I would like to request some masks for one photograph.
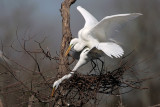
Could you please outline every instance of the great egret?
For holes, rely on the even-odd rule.
[[[117,58],[123,55],[124,53],[123,49],[118,45],[115,43],[108,43],[108,42],[110,38],[109,38],[117,28],[118,27],[135,18],[143,14],[137,13],[120,14],[116,15],[108,16],[104,17],[101,21],[98,22],[96,18],[90,14],[90,13],[80,6],[78,6],[77,9],[82,15],[83,16],[85,20],[85,24],[83,28],[78,32],[78,38],[75,38],[71,40],[69,47],[66,52],[65,55],[67,56],[72,47],[73,48],[78,52],[81,51],[85,47],[87,47],[91,49],[96,46],[97,50],[102,50],[100,51],[95,51],[98,52],[103,52],[107,55],[112,58],[113,56]]]
[[[80,55],[79,61],[78,61],[76,65],[70,73],[64,76],[55,82],[54,82],[53,86],[52,95],[52,97],[55,91],[58,87],[61,82],[65,79],[67,79],[71,77],[74,72],[75,71],[80,67],[85,64],[90,60],[104,55],[105,54],[112,58],[113,56],[117,58],[121,57],[124,53],[123,49],[117,44],[113,42],[108,42],[109,38],[116,29],[118,27],[123,24],[124,24],[130,20],[132,20],[142,14],[138,13],[121,14],[109,16],[103,18],[99,23],[96,18],[95,18],[87,11],[83,8],[79,6],[77,8],[84,18],[85,19],[85,23],[84,28],[81,29],[78,33],[78,38],[75,38],[71,40],[69,47],[66,52],[65,55],[66,57],[71,49],[72,48],[78,52],[82,51]]]

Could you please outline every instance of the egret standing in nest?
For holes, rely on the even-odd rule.
[[[83,16],[85,20],[85,24],[83,28],[78,32],[78,38],[75,38],[71,40],[69,47],[64,55],[67,56],[69,52],[72,48],[76,51],[78,52],[82,51],[80,55],[79,61],[78,61],[76,65],[70,73],[64,76],[55,82],[54,81],[52,95],[53,97],[54,92],[58,87],[61,82],[65,79],[67,79],[71,77],[74,72],[75,71],[80,67],[85,64],[94,57],[94,58],[99,57],[106,55],[112,58],[114,57],[116,58],[120,58],[124,53],[124,52],[121,46],[120,46],[114,42],[107,42],[112,38],[109,38],[116,29],[122,25],[135,18],[143,14],[138,13],[135,13],[121,14],[109,16],[104,17],[101,21],[98,22],[96,18],[90,14],[90,13],[80,6],[78,6],[77,9],[82,15]],[[88,53],[90,53],[91,51],[92,55]],[[89,57],[90,55],[92,56],[90,57]]]

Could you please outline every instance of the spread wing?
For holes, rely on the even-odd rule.
[[[83,8],[80,6],[78,6],[77,9],[82,15],[83,16],[85,20],[85,24],[84,27],[90,26],[94,26],[98,23],[97,19],[93,16],[91,15],[93,14],[91,14]]]
[[[97,49],[102,51],[107,55],[112,58],[114,57],[117,58],[121,58],[119,57],[123,56],[124,52],[122,48],[122,47],[115,43],[111,42],[107,42],[105,43],[99,43],[96,47]]]
[[[127,14],[120,14],[116,15],[108,16],[104,18],[98,23],[90,30],[90,35],[91,35],[95,38],[99,40],[101,42],[105,42],[109,39],[108,37],[112,35],[113,32],[115,32],[115,30],[127,22],[143,14],[137,13],[129,13]]]

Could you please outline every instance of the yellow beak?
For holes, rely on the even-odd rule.
[[[51,96],[52,98],[55,92],[55,87],[54,87],[51,94]]]
[[[67,50],[65,54],[65,58],[66,57],[71,49],[71,45],[70,45]]]

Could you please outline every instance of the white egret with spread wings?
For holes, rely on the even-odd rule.
[[[83,28],[78,32],[78,38],[75,38],[71,40],[69,47],[64,55],[67,56],[72,47],[75,51],[79,52],[82,51],[80,55],[79,61],[78,61],[76,65],[73,69],[72,72],[64,76],[55,82],[54,81],[52,95],[53,97],[54,92],[58,87],[61,82],[65,79],[67,79],[71,77],[74,72],[75,71],[80,67],[85,64],[90,60],[94,57],[92,56],[93,57],[88,57],[91,55],[87,54],[91,52],[89,51],[93,51],[90,53],[95,54],[94,58],[99,57],[106,55],[112,58],[114,57],[116,58],[120,58],[124,53],[122,47],[114,42],[109,42],[110,38],[113,33],[118,28],[122,25],[135,18],[142,14],[138,13],[135,13],[121,14],[109,16],[104,17],[101,21],[98,22],[96,18],[90,14],[90,13],[80,6],[77,7],[77,8],[80,13],[81,13],[85,20],[85,24]]]

